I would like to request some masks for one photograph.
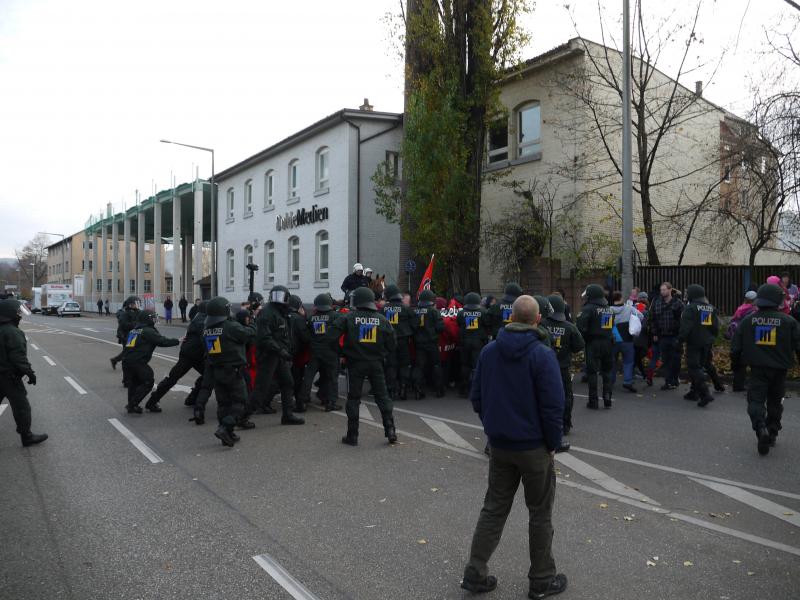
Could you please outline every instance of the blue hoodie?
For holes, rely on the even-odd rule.
[[[491,446],[509,450],[529,450],[545,445],[550,452],[560,447],[563,427],[564,393],[558,362],[554,351],[542,342],[536,329],[529,325],[511,323],[498,333],[497,339],[482,350],[475,372],[470,397],[475,411],[479,414]]]

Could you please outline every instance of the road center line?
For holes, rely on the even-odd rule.
[[[693,481],[725,495],[765,513],[789,523],[796,527],[800,527],[800,517],[794,510],[758,496],[737,487],[715,482],[706,481],[696,478],[689,478]]]
[[[81,395],[83,395],[87,394],[86,390],[85,390],[76,382],[70,377],[65,375],[64,379]]]
[[[154,464],[163,462],[163,460],[146,444],[121,423],[119,420],[115,418],[107,419],[111,424],[116,429],[135,447]]]
[[[449,444],[467,450],[475,451],[477,449],[465,440],[454,430],[445,423],[437,419],[422,417],[422,419],[436,434]]]
[[[50,366],[55,366],[56,364],[50,357],[45,355],[43,358]]]
[[[38,351],[39,349],[39,347],[35,344],[31,344],[31,346],[34,350]]]
[[[319,598],[307,589],[281,566],[277,561],[267,554],[263,554],[252,557],[255,562],[265,571],[285,590],[296,600],[319,600]]]

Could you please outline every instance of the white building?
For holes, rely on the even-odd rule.
[[[259,266],[253,289],[261,292],[281,283],[308,303],[320,292],[329,291],[335,299],[342,296],[340,285],[357,261],[394,282],[397,278],[400,232],[399,225],[391,224],[375,212],[373,175],[380,164],[387,161],[397,173],[399,149],[402,137],[402,114],[374,112],[366,101],[360,109],[343,109],[225,170],[215,177],[218,187],[218,292],[234,302],[244,299],[249,291],[249,273],[245,266],[251,262]]]

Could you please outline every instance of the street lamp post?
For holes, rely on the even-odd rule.
[[[62,242],[61,255],[62,253],[61,262],[62,269],[61,274],[61,284],[65,283],[64,279],[66,274],[64,260],[66,249],[64,242],[66,236],[64,234],[47,232],[38,232],[39,234],[56,236],[60,236],[62,238]]]
[[[32,291],[33,293],[33,288],[36,287],[36,263],[34,262],[29,265],[32,267]]]
[[[217,265],[216,248],[216,226],[217,198],[215,182],[215,174],[214,149],[162,139],[159,142],[170,144],[178,145],[204,151],[211,153],[211,176],[210,180],[211,190],[211,253],[212,251],[210,276],[211,282],[211,297],[217,296],[217,274],[216,269]],[[202,245],[202,238],[200,242]]]

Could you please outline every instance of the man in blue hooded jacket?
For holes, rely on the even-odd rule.
[[[473,537],[469,561],[465,569],[462,587],[474,593],[489,592],[497,586],[496,577],[488,575],[488,562],[498,544],[521,480],[530,517],[529,532],[530,565],[529,574],[529,598],[541,598],[563,592],[567,585],[566,575],[557,574],[551,548],[553,533],[551,519],[555,490],[554,452],[562,447],[564,392],[556,353],[542,340],[547,334],[537,327],[540,317],[538,304],[534,298],[522,294],[513,303],[510,323],[498,332],[497,339],[482,350],[474,375],[470,397],[475,411],[479,414],[491,448],[487,493]]]

